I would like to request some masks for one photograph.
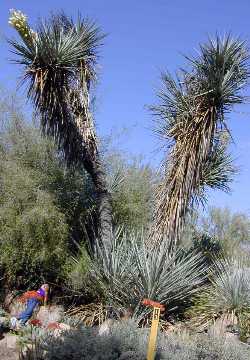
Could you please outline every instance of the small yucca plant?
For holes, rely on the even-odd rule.
[[[167,305],[168,311],[170,306],[175,305],[195,293],[204,280],[206,270],[202,264],[202,256],[199,254],[190,254],[185,257],[181,256],[181,249],[173,254],[167,241],[150,249],[145,246],[143,233],[136,234],[117,231],[113,235],[111,246],[101,244],[97,247],[93,262],[94,269],[93,276],[103,290],[106,297],[110,304],[123,308],[132,308],[134,315],[137,316],[145,313],[145,309],[141,305],[143,298],[149,298]]]
[[[245,267],[244,262],[240,259],[224,260],[218,260],[215,265],[215,269],[211,274],[211,285],[195,297],[195,303],[187,313],[188,316],[193,318],[193,321],[198,325],[206,326],[210,324],[218,318],[226,319],[235,325],[241,322],[241,319],[250,319],[250,268]]]

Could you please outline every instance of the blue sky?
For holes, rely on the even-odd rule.
[[[122,148],[134,154],[143,154],[148,161],[157,166],[163,154],[155,151],[160,147],[152,132],[152,117],[148,112],[146,106],[155,102],[155,91],[159,83],[160,71],[166,69],[173,71],[178,67],[185,64],[182,54],[192,54],[200,42],[216,32],[223,33],[230,31],[237,36],[240,36],[250,42],[249,30],[250,4],[249,0],[234,1],[230,0],[191,0],[187,1],[181,0],[133,0],[120,1],[110,0],[90,0],[86,1],[74,0],[34,1],[28,0],[18,1],[6,0],[1,3],[0,20],[0,48],[1,52],[0,61],[0,83],[10,88],[15,87],[21,70],[16,66],[9,63],[10,54],[4,36],[14,36],[14,32],[8,25],[8,17],[9,9],[13,8],[21,10],[29,16],[30,24],[35,23],[37,17],[44,17],[51,11],[63,10],[68,14],[75,16],[78,10],[83,14],[95,19],[108,35],[101,50],[100,69],[100,82],[97,89],[97,108],[96,117],[99,135],[108,135],[112,130],[115,135],[123,128],[128,128],[123,137],[118,137]],[[228,206],[235,211],[250,211],[250,188],[249,184],[250,166],[250,106],[246,105],[230,115],[228,123],[236,143],[232,147],[232,154],[241,170],[232,185],[232,194],[228,195],[218,192],[212,193],[209,199],[209,205]],[[24,90],[20,95],[25,96]]]

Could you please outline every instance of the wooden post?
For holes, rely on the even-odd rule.
[[[154,360],[155,356],[155,351],[157,336],[159,322],[160,316],[160,308],[156,307],[154,307],[153,310],[153,315],[151,328],[149,341],[148,345],[147,360]]]
[[[151,328],[150,333],[149,341],[148,345],[147,360],[154,360],[155,356],[156,342],[160,316],[160,312],[165,310],[163,309],[165,309],[163,305],[161,304],[148,299],[144,299],[143,302],[144,305],[153,307],[153,312]]]

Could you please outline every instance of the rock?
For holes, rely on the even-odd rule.
[[[5,317],[0,317],[0,327],[2,323],[4,326],[8,321],[9,320]]]
[[[230,341],[234,340],[232,341],[239,341],[239,335],[236,333],[230,332],[226,332],[225,335],[226,340]]]
[[[18,360],[19,358],[18,350],[17,336],[12,335],[8,334],[4,334],[0,340],[0,359],[3,360]]]
[[[0,345],[0,359],[3,360],[18,360],[19,358],[19,353],[12,349],[2,348]]]
[[[98,335],[102,336],[105,335],[109,335],[111,331],[111,327],[112,327],[115,321],[116,320],[111,319],[107,319],[109,320],[104,321],[99,328]]]
[[[46,326],[50,323],[60,322],[61,318],[62,319],[64,312],[64,308],[61,306],[54,305],[50,306],[46,306],[48,307],[41,306],[36,316],[36,319],[40,320],[43,326]]]
[[[18,336],[14,335],[6,335],[6,345],[8,349],[16,349],[17,347]]]
[[[227,316],[223,316],[225,317],[218,318],[214,323],[208,330],[208,334],[211,336],[216,336],[214,337],[226,335],[226,333],[231,333],[227,331],[229,330],[227,329],[234,327],[236,324],[237,326],[237,320],[235,317]]]

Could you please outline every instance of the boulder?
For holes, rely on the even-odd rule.
[[[107,319],[107,320],[103,322],[100,326],[98,331],[98,335],[102,336],[105,335],[109,335],[111,331],[111,329],[115,321],[116,320],[111,319]]]
[[[18,345],[18,336],[14,335],[9,335],[8,333],[5,337],[6,341],[6,345],[8,349],[17,349]]]
[[[64,313],[64,309],[62,306],[52,305],[50,306],[41,306],[39,310],[36,315],[36,319],[40,321],[41,322],[43,326],[47,326],[49,323],[53,323],[60,322],[63,317]]]
[[[217,337],[218,336],[223,336],[227,333],[231,333],[228,330],[232,328],[236,325],[237,325],[237,318],[232,316],[223,316],[220,318],[216,319],[216,320],[213,324],[208,330],[208,334],[211,336]]]
[[[230,342],[233,341],[239,341],[239,334],[231,332],[226,332],[225,335],[225,339]]]

